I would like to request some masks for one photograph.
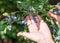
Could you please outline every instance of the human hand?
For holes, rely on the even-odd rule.
[[[19,36],[24,36],[31,40],[32,40],[38,43],[54,43],[49,29],[46,23],[42,20],[40,16],[36,16],[36,23],[34,22],[32,18],[34,17],[32,15],[28,15],[27,17],[26,15],[27,24],[29,31],[30,32],[20,32],[16,35]]]
[[[60,22],[60,14],[58,15],[59,14],[55,14],[52,12],[48,12],[48,16],[51,18],[53,18],[56,23],[59,24]],[[60,10],[60,6],[56,5],[56,10]]]

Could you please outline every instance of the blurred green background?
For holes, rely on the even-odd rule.
[[[0,0],[0,43],[35,43],[35,42],[28,39],[22,36],[18,37],[17,38],[17,33],[21,31],[29,32],[28,31],[28,29],[26,24],[22,24],[21,20],[25,18],[25,16],[29,14],[36,15],[40,15],[43,19],[46,23],[47,21],[48,26],[52,29],[50,29],[52,34],[53,40],[54,38],[55,43],[60,43],[59,41],[60,40],[56,38],[58,37],[59,38],[58,36],[60,32],[60,28],[59,25],[55,24],[53,20],[54,19],[52,19],[48,17],[47,16],[47,12],[50,11],[54,11],[55,10],[55,6],[57,2],[55,3],[51,2],[54,0],[51,1],[47,0]],[[50,5],[53,3],[55,5]],[[44,31],[44,30],[43,29],[43,31]]]

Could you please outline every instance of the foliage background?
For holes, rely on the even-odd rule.
[[[55,5],[49,5],[51,4],[47,1],[49,0],[0,0],[0,41],[7,40],[9,40],[9,43],[18,43],[16,42],[21,43],[35,43],[35,42],[25,38],[26,37],[19,36],[21,37],[17,37],[17,35],[16,34],[21,31],[23,31],[28,32],[27,25],[26,24],[22,24],[21,20],[25,18],[25,16],[29,14],[36,15],[40,15],[43,19],[46,23],[47,21],[47,23],[51,29],[50,28],[52,35],[52,36],[54,40],[54,41],[58,43],[59,41],[56,37],[59,35],[57,34],[60,33],[59,31],[58,33],[59,28],[60,28],[59,25],[55,24],[53,20],[54,19],[52,19],[48,17],[47,18],[47,13],[48,11],[52,11],[55,10]]]

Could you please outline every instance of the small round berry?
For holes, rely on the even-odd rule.
[[[55,10],[54,14],[60,15],[60,10],[56,11]]]
[[[59,34],[56,38],[56,39],[60,41],[60,36]]]
[[[18,18],[15,16],[11,16],[12,19],[16,20]]]
[[[8,30],[11,30],[12,29],[12,25],[9,25],[8,28]]]
[[[34,0],[32,0],[32,3],[34,3]]]
[[[34,12],[35,9],[32,7],[30,7],[29,10],[30,12]]]
[[[33,17],[34,22],[36,23],[37,22],[35,17]]]
[[[6,21],[10,20],[8,19],[10,18],[5,18]]]
[[[25,19],[21,21],[20,20],[20,24],[26,24],[26,19]]]
[[[60,14],[60,10],[58,10],[58,14]]]
[[[53,32],[57,32],[57,29],[53,29]]]

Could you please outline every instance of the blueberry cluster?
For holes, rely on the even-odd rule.
[[[20,24],[26,24],[26,19],[25,19],[21,21],[20,20]],[[32,20],[34,20],[35,24],[37,22],[35,17],[34,16]]]
[[[9,22],[12,20],[14,20],[14,21],[18,18],[16,16],[12,16],[8,18],[7,16],[5,19],[5,20]]]
[[[54,14],[60,15],[60,10],[56,10],[58,11],[54,11]]]
[[[58,34],[58,30],[57,29],[53,29],[53,31],[56,35],[56,40],[60,41],[60,35]]]
[[[8,30],[11,30],[12,29],[12,25],[9,25],[8,28]]]
[[[18,18],[16,16],[12,16],[8,18],[7,16],[5,19],[8,23],[9,24],[8,29],[9,30],[13,29],[12,28],[12,24],[11,21],[14,20],[14,21]]]

